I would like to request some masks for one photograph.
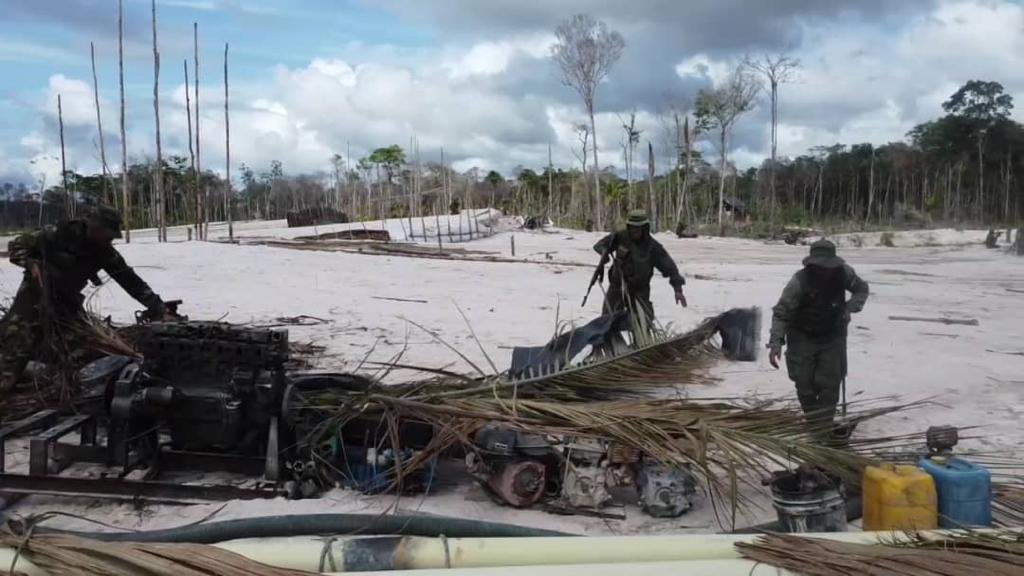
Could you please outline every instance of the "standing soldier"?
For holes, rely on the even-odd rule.
[[[812,244],[809,256],[803,260],[804,268],[796,273],[788,283],[773,311],[773,318],[769,347],[771,365],[778,370],[782,346],[787,344],[786,361],[789,377],[794,382],[801,407],[816,431],[824,433],[830,431],[839,397],[841,381],[846,377],[847,329],[851,313],[861,312],[869,294],[869,287],[843,259],[837,256],[835,244],[823,239]],[[853,293],[847,302],[846,291]]]
[[[82,291],[88,282],[100,286],[99,271],[103,270],[130,295],[146,307],[152,317],[163,318],[168,315],[164,303],[125,261],[112,244],[113,240],[121,237],[121,218],[115,210],[100,207],[83,220],[73,220],[18,236],[9,243],[10,261],[25,270],[23,280],[9,309],[0,321],[0,392],[12,389],[43,340],[44,330],[54,322],[63,323],[79,321],[84,313]]]
[[[668,279],[675,292],[675,301],[682,306],[688,306],[682,290],[685,281],[673,260],[662,245],[651,236],[649,218],[644,210],[634,210],[629,213],[626,229],[611,233],[595,244],[594,250],[600,254],[599,275],[603,275],[603,266],[612,258],[613,263],[609,273],[609,286],[604,303],[604,313],[640,309],[644,311],[648,319],[654,319],[653,305],[650,300],[650,284],[655,268]]]

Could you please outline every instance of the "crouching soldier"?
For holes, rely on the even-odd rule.
[[[153,318],[165,318],[167,314],[164,302],[135,272],[112,245],[113,240],[121,237],[121,218],[116,211],[106,208],[98,208],[85,219],[72,220],[19,236],[9,243],[10,262],[24,269],[24,277],[9,309],[0,321],[0,392],[12,389],[19,379],[28,362],[34,359],[37,350],[43,342],[45,326],[55,323],[59,325],[80,320],[84,315],[82,291],[87,283],[100,284],[98,273],[102,269],[129,294],[144,306]]]
[[[826,240],[820,240],[811,245],[810,255],[803,260],[804,267],[792,277],[774,308],[769,348],[771,365],[778,369],[783,344],[787,345],[786,360],[789,377],[794,382],[800,404],[813,429],[822,435],[830,432],[840,393],[841,382],[846,377],[847,361],[847,329],[851,313],[861,312],[869,294],[869,287],[843,259],[837,256],[835,244]],[[846,299],[846,291],[852,292],[851,299]]]

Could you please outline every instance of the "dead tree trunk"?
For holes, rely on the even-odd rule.
[[[72,202],[68,185],[65,155],[65,146],[61,95],[57,94],[57,100],[59,127],[59,133],[61,149],[62,180],[63,184],[65,200],[65,207],[66,213],[69,219],[74,217],[74,206]]]
[[[124,13],[123,6],[123,0],[119,0],[118,35],[118,52],[120,95],[120,130],[122,154],[122,217],[124,221],[124,238],[126,243],[130,243],[131,234],[130,205],[130,199],[128,183],[128,175],[126,130],[125,96],[123,55],[123,35],[124,31],[123,18]]]
[[[152,0],[153,49],[154,65],[154,87],[153,91],[154,101],[156,152],[156,167],[154,175],[155,194],[157,205],[156,215],[158,228],[158,241],[166,242],[165,206],[163,192],[162,163],[159,99],[159,88],[160,60],[157,41],[157,26],[156,1]]]
[[[225,124],[225,140],[226,162],[224,202],[224,212],[228,225],[229,242],[233,241],[232,189],[230,155],[230,132],[229,109],[229,89],[228,60],[229,46],[226,42],[224,54],[224,102]]]
[[[196,166],[196,189],[198,221],[198,240],[206,240],[206,223],[207,199],[202,181],[200,138],[200,108],[199,75],[198,24],[194,21],[194,88],[195,110],[195,144]]]
[[[99,146],[101,158],[101,171],[103,178],[103,193],[104,201],[112,206],[116,204],[114,198],[112,186],[110,184],[110,174],[108,168],[105,152],[105,148],[104,135],[102,125],[96,68],[95,57],[94,43],[90,42],[90,49],[92,72],[94,87],[94,97],[96,112]]]
[[[187,64],[187,59],[183,60],[184,76],[184,82],[186,102],[186,110],[188,142],[188,147],[190,159],[190,168],[192,172],[194,181],[193,189],[193,193],[189,203],[194,204],[191,208],[194,213],[194,228],[196,228],[198,235],[198,206],[197,202],[190,202],[196,198],[198,191],[198,185],[199,179],[196,170],[196,162],[193,139],[190,88]]]
[[[652,143],[648,142],[648,150],[649,154],[648,163],[648,205],[651,212],[650,217],[652,224],[652,231],[657,232],[659,228],[658,223],[658,208],[656,203],[654,183],[655,169],[655,161]]]

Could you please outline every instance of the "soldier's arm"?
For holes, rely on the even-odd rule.
[[[869,287],[868,283],[859,277],[856,273],[853,268],[847,265],[846,267],[847,289],[853,294],[847,302],[847,308],[852,313],[859,313],[863,308],[869,295]]]
[[[41,253],[42,231],[36,231],[19,235],[9,242],[8,250],[10,262],[19,267],[27,269],[32,262],[41,260]]]
[[[685,279],[681,274],[675,262],[664,247],[659,244],[655,247],[653,262],[655,267],[664,277],[668,278],[670,283],[674,289],[679,290],[685,283]]]
[[[162,311],[164,307],[163,301],[151,288],[134,270],[115,249],[111,248],[109,256],[105,260],[103,267],[104,271],[131,296],[149,310]]]
[[[785,335],[802,298],[802,285],[795,274],[784,289],[778,302],[773,308],[772,325],[769,346],[773,348],[780,347],[785,343]]]
[[[602,255],[613,250],[615,243],[616,233],[613,232],[607,235],[597,242],[593,247],[594,251]]]

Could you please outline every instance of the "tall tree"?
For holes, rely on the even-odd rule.
[[[769,187],[770,191],[769,224],[769,230],[773,230],[776,205],[776,187],[778,106],[778,97],[779,85],[791,81],[800,62],[785,55],[770,55],[766,54],[756,59],[746,58],[744,62],[746,66],[761,74],[768,83],[770,90],[770,105],[771,109],[770,132],[771,160],[769,167]]]
[[[225,163],[224,213],[228,223],[229,241],[233,241],[233,216],[232,212],[233,202],[233,196],[231,176],[230,133],[229,104],[229,92],[228,61],[229,45],[225,42],[224,61],[224,108],[225,130],[225,148],[226,152]]]
[[[74,217],[75,208],[73,199],[71,197],[68,185],[68,176],[65,157],[65,145],[61,95],[58,92],[57,100],[59,127],[59,134],[61,150],[61,159],[62,173],[63,191],[65,199],[65,208],[67,216],[70,218]]]
[[[103,191],[104,201],[111,205],[115,204],[112,190],[108,190],[109,179],[109,175],[105,151],[105,146],[100,107],[100,102],[98,88],[98,80],[96,71],[94,42],[90,42],[90,48],[91,62],[94,90],[94,98],[96,113],[99,146],[101,158],[101,171],[104,178]]]
[[[119,0],[118,27],[118,51],[120,98],[120,127],[122,162],[122,206],[125,231],[124,238],[126,243],[130,243],[131,237],[131,219],[129,187],[128,182],[129,177],[127,157],[125,91],[123,57],[124,15],[123,0]]]
[[[621,34],[608,28],[604,22],[598,21],[588,14],[576,14],[555,29],[556,42],[552,47],[552,54],[560,67],[562,83],[576,91],[582,99],[590,121],[590,133],[592,141],[594,179],[593,206],[594,221],[598,228],[603,228],[598,155],[595,116],[595,104],[597,87],[621,56],[625,43]]]
[[[158,239],[162,242],[166,242],[165,208],[163,180],[163,164],[161,143],[160,120],[159,93],[160,59],[157,37],[157,23],[156,0],[151,0],[152,12],[153,49],[154,67],[154,87],[153,91],[154,103],[156,150],[156,162],[154,178],[154,183],[156,195],[157,209]]]
[[[718,216],[719,232],[724,235],[724,196],[728,151],[728,139],[737,119],[743,114],[753,108],[756,97],[760,89],[759,83],[741,67],[737,67],[721,85],[710,89],[704,89],[699,92],[696,103],[697,115],[710,127],[718,130],[720,155],[718,202]]]

